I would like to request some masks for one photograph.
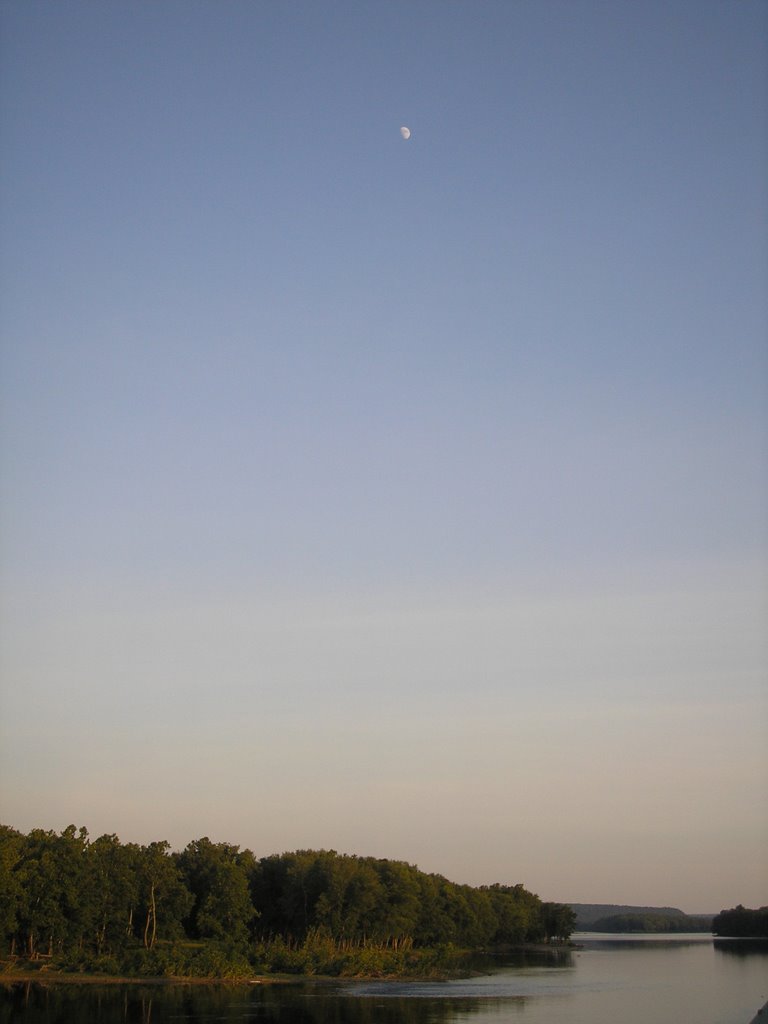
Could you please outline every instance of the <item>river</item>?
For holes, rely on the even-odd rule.
[[[715,940],[705,935],[611,935],[582,933],[573,937],[580,947],[568,953],[528,953],[509,962],[487,960],[477,966],[484,972],[465,979],[443,982],[307,982],[285,985],[45,985],[17,983],[0,987],[0,1024],[201,1024],[247,1022],[267,1024],[557,1024],[748,1024],[768,999],[768,942],[743,940]]]

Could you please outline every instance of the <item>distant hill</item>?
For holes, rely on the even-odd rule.
[[[687,916],[679,908],[667,907],[637,906],[605,904],[592,904],[570,903],[569,905],[576,915],[576,930],[590,930],[595,923],[605,918],[628,915],[652,915],[678,918]]]
[[[711,933],[713,926],[712,916],[673,916],[665,914],[645,913],[631,913],[607,916],[599,919],[590,925],[589,929],[594,932],[619,933],[687,933],[698,932]]]

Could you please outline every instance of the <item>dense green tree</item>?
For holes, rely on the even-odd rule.
[[[618,933],[622,932],[663,933],[708,932],[712,930],[712,919],[706,917],[652,913],[623,913],[600,918],[590,924],[590,930],[601,932]]]
[[[419,926],[422,893],[419,881],[419,872],[410,865],[400,861],[386,860],[377,860],[374,865],[379,880],[378,893],[378,903],[374,920],[369,930],[371,937],[379,941],[390,939],[400,941],[407,938],[413,941]]]
[[[454,942],[456,938],[455,924],[451,918],[445,894],[451,883],[441,876],[434,874],[420,874],[418,879],[420,890],[420,904],[418,920],[414,937],[417,943],[424,946],[436,946]]]
[[[175,863],[169,854],[170,844],[166,841],[158,841],[140,849],[137,866],[139,901],[142,911],[143,926],[141,936],[145,949],[153,949],[161,930],[163,938],[171,938],[183,934],[182,921],[188,914],[193,902],[193,896],[186,887]]]
[[[740,937],[768,937],[768,905],[757,909],[744,908],[741,904],[729,910],[723,910],[715,917],[712,923],[712,930],[717,936]]]
[[[316,860],[315,871],[322,877],[322,891],[315,905],[315,924],[339,940],[358,940],[376,931],[377,911],[381,904],[381,884],[377,873],[371,864],[357,857],[339,856],[332,851]]]
[[[258,930],[263,936],[280,934],[286,937],[303,938],[314,923],[314,908],[322,889],[322,878],[313,869],[318,854],[312,851],[298,851],[260,858],[251,874],[251,895],[253,904],[259,913]]]
[[[54,832],[35,829],[26,837],[17,866],[18,880],[23,895],[17,913],[20,933],[29,956],[43,954],[52,955],[55,949],[81,942],[85,924],[81,905],[86,892],[83,880],[85,870],[84,855],[87,844],[87,830],[70,825],[59,836]]]
[[[24,893],[19,876],[18,869],[25,841],[25,837],[16,830],[6,826],[0,826],[0,930],[11,954],[15,953],[20,911],[24,897]]]
[[[575,929],[576,913],[567,905],[549,902],[542,905],[542,922],[546,940],[551,941],[567,942]]]
[[[139,889],[137,872],[138,848],[132,845],[122,845],[116,835],[103,835],[91,843],[87,853],[88,872],[87,878],[94,909],[90,920],[93,943],[97,954],[122,949],[133,932],[133,912],[139,898]]]
[[[492,939],[492,944],[503,945],[513,945],[528,942],[541,941],[545,936],[543,905],[539,898],[519,884],[514,886],[504,886],[495,884],[484,888],[488,893],[494,907],[497,923],[496,930]]]
[[[498,884],[487,887],[487,891],[495,912],[496,922],[496,929],[491,943],[498,945],[516,945],[524,942],[530,929],[531,921],[531,910],[519,896],[518,887],[504,887]]]
[[[134,965],[127,969],[218,974],[231,970],[240,977],[249,957],[283,969],[303,971],[332,970],[397,970],[405,955],[423,959],[424,947],[478,948],[569,936],[573,916],[568,908],[546,904],[521,885],[472,887],[427,874],[405,862],[307,850],[256,859],[250,851],[203,837],[174,855],[165,841],[142,846],[121,843],[116,835],[103,835],[91,843],[86,830],[70,826],[60,834],[36,829],[27,835],[0,826],[0,927],[7,950],[33,957],[65,954],[71,963],[82,965],[107,962]],[[174,940],[186,937],[200,941],[192,946],[174,945]]]
[[[185,921],[187,931],[192,937],[224,939],[236,946],[245,946],[249,937],[249,926],[255,915],[249,889],[249,871],[253,870],[254,859],[250,851],[240,852],[239,847],[224,843],[212,843],[207,836],[189,844],[175,859],[182,877],[193,898],[190,911]]]

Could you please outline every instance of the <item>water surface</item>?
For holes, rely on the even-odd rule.
[[[210,1024],[215,1021],[265,1024],[566,1024],[748,1024],[768,998],[768,942],[716,940],[704,935],[632,936],[585,934],[574,936],[581,948],[565,954],[528,954],[507,962],[487,958],[476,966],[484,973],[450,982],[353,982],[239,986],[63,985],[16,984],[0,989],[0,1024]]]

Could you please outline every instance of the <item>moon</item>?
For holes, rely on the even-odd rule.
[[[408,140],[411,136],[411,132],[409,128],[403,125],[400,129],[400,134],[404,140]]]

